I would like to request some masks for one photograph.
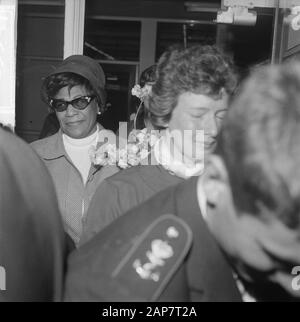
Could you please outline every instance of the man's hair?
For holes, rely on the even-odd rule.
[[[223,89],[229,94],[232,94],[236,87],[236,76],[233,69],[231,60],[223,55],[215,46],[204,46],[198,45],[187,48],[179,47],[172,47],[164,53],[159,60],[157,67],[157,78],[152,88],[152,92],[149,98],[149,107],[152,125],[159,128],[164,128],[170,120],[173,110],[177,105],[179,96],[184,93],[189,92],[196,94],[201,94],[209,96],[213,98],[219,98]]]
[[[255,71],[252,75],[243,85],[233,101],[228,113],[225,118],[219,138],[218,153],[222,156],[228,171],[235,207],[242,213],[247,213],[268,218],[268,214],[275,216],[290,228],[299,228],[300,210],[300,80],[300,63],[265,67]]]
[[[48,77],[44,81],[41,90],[41,95],[44,102],[48,104],[51,99],[58,93],[61,88],[68,87],[69,92],[74,86],[83,86],[86,90],[89,95],[96,95],[89,81],[85,78],[80,75],[74,73],[68,72],[64,72],[66,73],[55,74]]]

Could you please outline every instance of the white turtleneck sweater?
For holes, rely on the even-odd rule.
[[[70,137],[63,133],[63,141],[65,149],[68,155],[75,166],[81,174],[84,184],[86,183],[91,165],[91,161],[89,155],[89,149],[94,145],[96,147],[99,130],[98,128],[94,133],[87,137],[82,139],[75,139]]]

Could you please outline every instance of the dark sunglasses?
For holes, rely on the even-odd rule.
[[[75,109],[82,110],[84,110],[90,103],[95,97],[96,96],[82,96],[80,97],[79,97],[70,101],[61,100],[59,99],[51,99],[49,102],[50,107],[53,109],[58,112],[61,112],[66,111],[70,103]]]

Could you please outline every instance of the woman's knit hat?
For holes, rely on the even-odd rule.
[[[44,81],[44,85],[46,82],[48,77],[58,74],[69,72],[72,73],[77,74],[87,79],[95,92],[99,103],[103,106],[105,106],[106,99],[105,82],[105,75],[103,70],[99,63],[93,59],[87,56],[81,55],[72,55],[62,61],[60,65],[55,68],[50,74],[48,74]]]

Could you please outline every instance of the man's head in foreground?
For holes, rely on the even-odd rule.
[[[287,65],[265,67],[254,73],[242,87],[234,100],[223,125],[216,154],[211,156],[205,172],[199,181],[206,196],[208,225],[220,245],[233,263],[237,271],[245,281],[270,281],[280,285],[290,294],[300,297],[300,292],[292,289],[292,280],[295,276],[291,274],[293,267],[300,265],[300,100],[300,63]]]

